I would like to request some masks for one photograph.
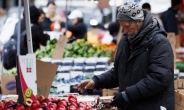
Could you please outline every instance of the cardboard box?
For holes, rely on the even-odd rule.
[[[15,75],[10,75],[2,74],[1,77],[1,87],[2,95],[17,94],[16,91],[16,84]]]
[[[176,37],[174,33],[167,33],[167,37],[171,44],[176,44]]]
[[[44,97],[48,97],[50,92],[50,89],[52,85],[52,83],[56,74],[58,66],[54,64],[43,62],[39,60],[36,60],[36,65],[37,79],[36,84],[37,82],[37,87],[38,91],[37,95],[43,95]]]
[[[184,89],[177,89],[179,90],[175,90],[175,104],[179,104],[177,105],[184,107]]]
[[[176,61],[176,37],[174,33],[167,33],[168,36],[167,37],[170,43],[173,50],[174,58],[174,62],[177,62]],[[174,69],[176,69],[176,64],[174,63]]]
[[[178,86],[177,84],[178,89],[184,89],[184,79],[178,78]]]
[[[57,95],[67,94],[70,93],[70,85],[64,85],[62,86],[58,86],[57,89]]]
[[[184,107],[181,106],[177,104],[175,104],[175,110],[184,110]]]
[[[174,85],[175,91],[178,87],[178,77],[175,81],[174,79]]]
[[[115,89],[103,89],[102,91],[102,95],[105,96],[112,96],[116,95],[119,91],[116,87]]]

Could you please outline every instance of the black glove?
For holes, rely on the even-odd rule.
[[[127,107],[129,103],[125,101],[123,97],[122,92],[119,92],[118,94],[114,96],[112,102],[110,104],[111,106],[115,106],[119,108],[126,108]]]

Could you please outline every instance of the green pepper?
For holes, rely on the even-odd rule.
[[[81,39],[80,42],[81,43],[85,43],[85,39]]]
[[[57,39],[54,39],[50,41],[50,44],[56,44],[57,43]]]
[[[67,50],[71,51],[73,49],[73,45],[71,44],[67,44],[66,47]]]
[[[88,51],[89,54],[94,54],[95,52],[96,51],[92,48],[91,47]]]
[[[46,44],[46,45],[50,45],[50,40],[48,40]]]
[[[77,45],[75,47],[74,45],[73,51],[75,52],[79,52],[77,51],[81,48]]]
[[[78,52],[78,54],[82,55],[84,53],[83,49],[79,49]]]

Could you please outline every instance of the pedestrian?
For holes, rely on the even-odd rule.
[[[101,89],[108,89],[112,88],[119,87],[119,93],[113,97],[113,101],[109,105],[116,106],[121,110],[160,110],[160,108],[165,108],[168,110],[174,110],[174,61],[173,52],[170,43],[167,38],[167,35],[163,28],[159,25],[158,21],[152,17],[151,13],[147,11],[142,9],[136,2],[129,1],[122,4],[118,10],[117,19],[124,30],[124,34],[119,44],[113,68],[106,72],[100,75],[96,75],[90,80],[86,80],[82,82],[78,85],[78,89],[81,93],[86,89],[94,89],[92,88]]]
[[[40,15],[40,16],[38,20],[38,22],[39,24],[43,22],[45,17],[45,14],[42,9],[39,9]]]
[[[171,5],[171,7],[166,11],[162,14],[161,19],[162,19],[164,28],[166,31],[167,32],[175,33],[176,37],[176,48],[180,47],[179,34],[178,21],[176,15],[177,17],[177,13],[180,7],[181,0],[172,0]]]
[[[71,38],[74,39],[79,39],[86,38],[87,30],[87,28],[83,21],[83,14],[80,10],[76,9],[72,11],[68,17],[71,21],[71,24],[68,23],[68,28],[66,29],[72,33]]]
[[[32,4],[29,8],[30,12],[30,18],[31,28],[32,36],[33,52],[34,52],[38,49],[40,48],[40,44],[44,46],[46,46],[46,43],[49,39],[50,41],[50,36],[48,34],[44,34],[42,28],[39,24],[38,21],[40,16],[40,12],[38,8],[37,8],[33,5]],[[26,29],[25,18],[25,14],[23,14],[23,19],[19,22],[21,22],[21,33],[23,33]],[[11,38],[13,38],[17,40],[18,24],[18,22],[15,27],[15,29],[14,33]],[[27,47],[26,45],[28,44],[26,44],[25,47]],[[21,48],[23,48],[22,46]]]
[[[151,12],[151,5],[149,3],[145,3],[142,5],[142,9],[144,9],[150,12]],[[155,14],[152,14],[153,17],[157,19],[160,25],[163,26],[162,20],[161,20],[159,16]]]
[[[56,2],[50,1],[47,3],[47,12],[45,13],[45,17],[42,23],[41,24],[43,30],[46,31],[51,31],[55,30],[51,28],[53,27],[51,26],[53,22],[54,23],[57,22],[61,27],[62,25],[62,20],[59,14],[56,13],[56,9],[57,7],[55,3]]]

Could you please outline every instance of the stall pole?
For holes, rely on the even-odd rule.
[[[68,27],[68,0],[66,0],[65,11],[66,21],[65,28],[67,31]]]
[[[24,8],[25,12],[24,10],[25,18],[25,23],[26,21],[25,25],[26,23],[26,29],[27,43],[28,53],[32,54],[33,52],[32,39],[31,27],[30,22],[30,16],[29,5],[29,1],[28,0],[24,0]]]
[[[21,27],[21,9],[22,1],[20,0],[18,2],[18,25],[17,40],[17,61],[16,59],[17,67],[17,75],[15,76],[16,82],[16,87],[17,93],[19,97],[18,98],[18,102],[21,104],[23,104],[23,98],[21,94],[22,94],[20,83],[19,73],[18,69],[19,71],[18,58],[19,54],[20,56],[20,41]]]
[[[115,22],[116,20],[116,0],[114,0],[114,2],[112,14],[112,22]]]
[[[20,69],[18,61],[19,57],[18,57],[20,54],[20,37],[21,31],[20,33],[21,29],[20,31],[21,27],[20,29],[21,24],[20,26],[21,19],[20,21],[21,6],[21,0],[19,0],[19,17],[18,32],[17,47],[18,48],[17,51],[17,77],[16,75],[17,92],[19,97],[18,100],[19,103],[22,104],[24,103],[24,99],[21,87],[19,72],[19,67]],[[28,53],[31,54],[33,53],[32,38],[31,30],[30,19],[29,3],[28,0],[23,0],[24,6],[24,12],[25,16],[24,20],[25,18],[26,29],[27,45]]]

